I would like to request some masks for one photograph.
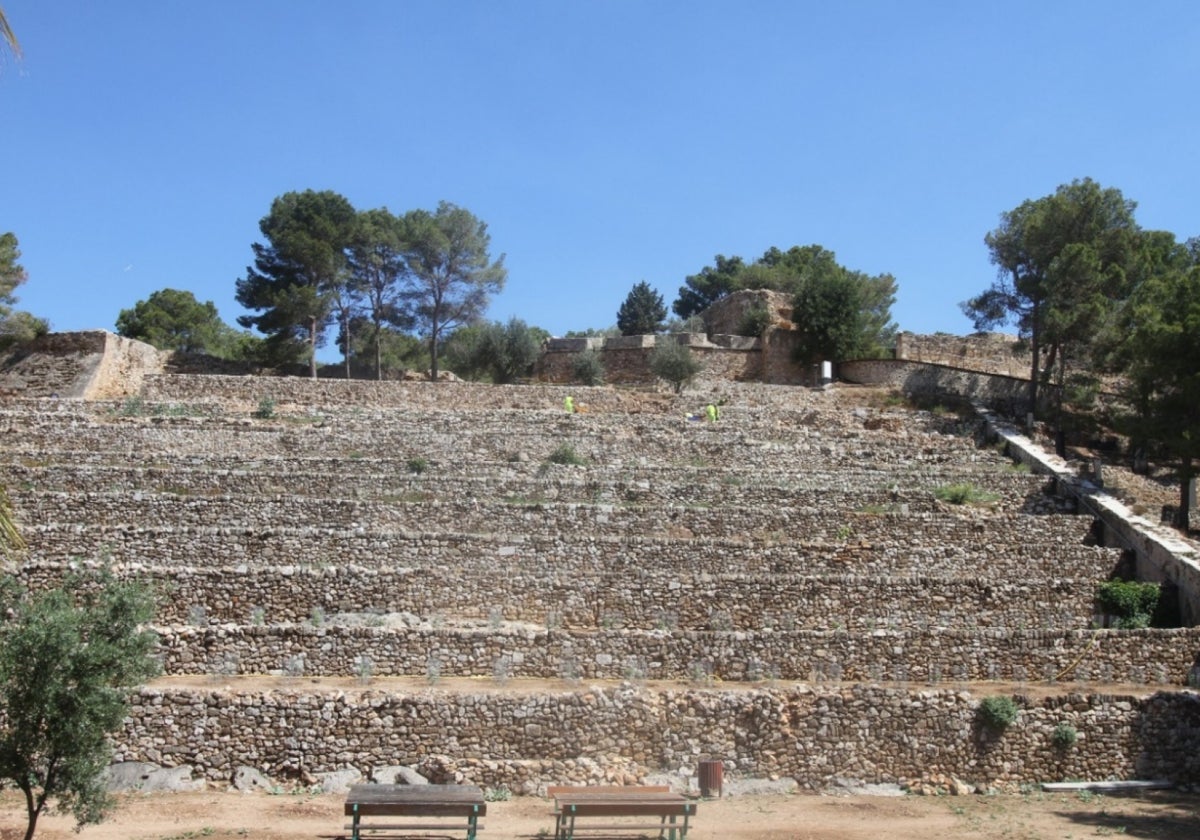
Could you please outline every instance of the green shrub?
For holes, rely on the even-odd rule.
[[[596,350],[590,348],[576,355],[572,363],[572,374],[574,382],[587,386],[598,386],[604,383],[606,372],[601,356]]]
[[[580,456],[571,444],[567,443],[562,443],[548,455],[548,462],[553,464],[581,466],[586,463],[585,459]]]
[[[702,368],[701,363],[693,356],[689,347],[669,339],[662,339],[657,342],[649,357],[649,366],[652,373],[671,384],[677,394],[682,392],[683,387],[697,375]]]
[[[276,402],[271,396],[265,396],[260,399],[257,408],[254,413],[255,417],[261,419],[271,419],[275,416]]]
[[[1161,589],[1159,583],[1132,581],[1112,580],[1101,584],[1098,591],[1097,598],[1101,612],[1114,617],[1116,627],[1120,629],[1136,629],[1150,626],[1160,599]]]
[[[1067,723],[1061,723],[1056,726],[1051,735],[1051,742],[1056,748],[1063,749],[1069,748],[1076,743],[1078,737],[1076,729]]]
[[[766,330],[774,322],[771,313],[764,305],[759,305],[750,309],[744,314],[737,327],[737,334],[741,336],[756,337],[761,337]]]
[[[406,463],[406,467],[409,472],[418,475],[424,473],[428,468],[428,463],[424,457],[414,457],[408,459]]]
[[[971,484],[961,483],[957,484],[940,486],[933,491],[936,498],[941,501],[956,505],[975,504],[988,504],[993,503],[999,499],[997,494],[982,490]]]
[[[978,711],[978,716],[983,725],[992,730],[999,732],[1004,730],[1018,718],[1019,708],[1014,700],[1007,696],[991,696],[981,701]]]

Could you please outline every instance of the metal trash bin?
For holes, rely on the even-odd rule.
[[[707,759],[698,761],[698,780],[700,792],[702,797],[721,796],[723,787],[723,764],[722,760]]]

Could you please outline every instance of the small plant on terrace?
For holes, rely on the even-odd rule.
[[[512,797],[512,791],[507,787],[502,785],[498,787],[485,789],[483,796],[486,802],[494,802],[509,801]]]
[[[442,664],[440,658],[433,656],[427,660],[426,667],[426,674],[427,682],[431,685],[435,685],[440,680],[442,673]]]
[[[980,704],[978,711],[979,718],[983,725],[995,732],[1002,732],[1018,718],[1019,708],[1016,703],[1011,697],[998,695],[985,698]]]
[[[145,402],[141,396],[130,396],[125,399],[119,411],[120,416],[142,416],[146,410]]]
[[[319,606],[314,606],[311,611],[310,616],[310,622],[314,628],[321,628],[325,623],[325,611]]]
[[[264,624],[265,616],[265,611],[263,607],[259,606],[255,606],[250,611],[250,622],[252,626],[261,626]]]
[[[575,448],[570,443],[563,443],[554,449],[547,458],[548,462],[553,464],[575,466],[582,466],[586,464],[586,460],[576,452]]]
[[[406,464],[406,468],[411,474],[420,475],[427,471],[428,467],[428,463],[426,459],[422,457],[412,457],[407,460]]]
[[[260,419],[271,419],[275,417],[276,407],[276,403],[275,399],[268,395],[260,398],[258,405],[252,416]]]
[[[950,485],[945,485],[934,489],[934,495],[938,500],[955,505],[984,505],[996,502],[1000,496],[991,492],[982,490],[971,484],[961,483]]]

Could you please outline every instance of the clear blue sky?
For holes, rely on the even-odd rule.
[[[17,233],[29,277],[18,306],[50,319],[55,330],[113,328],[118,312],[163,287],[185,289],[215,304],[228,323],[243,313],[233,296],[273,197],[290,190],[332,189],[360,208],[432,209],[443,199],[468,208],[488,224],[494,254],[506,253],[509,285],[487,314],[498,321],[516,315],[553,333],[608,325],[631,286],[645,279],[672,304],[684,279],[722,254],[755,259],[771,246],[823,244],[851,269],[896,275],[900,291],[893,313],[902,330],[966,333],[972,329],[957,304],[986,287],[996,275],[982,240],[1003,212],[1079,177],[1090,177],[1136,201],[1138,222],[1185,238],[1200,234],[1200,5],[1191,0],[1130,2],[1037,0],[914,2],[503,1],[315,0],[0,0],[25,55],[0,67],[0,230]]]

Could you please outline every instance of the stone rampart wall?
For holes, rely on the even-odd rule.
[[[1200,699],[1190,693],[1164,693],[1145,697],[1075,694],[1039,699],[1018,696],[1020,718],[1002,734],[989,733],[978,724],[978,697],[963,691],[821,686],[739,691],[585,687],[554,693],[450,693],[433,689],[410,694],[379,691],[321,693],[144,689],[135,696],[124,731],[116,740],[116,758],[190,767],[212,780],[227,780],[240,765],[256,766],[281,781],[352,767],[367,776],[374,768],[399,764],[417,765],[435,781],[463,781],[531,794],[544,784],[599,782],[655,771],[694,773],[699,758],[724,757],[728,774],[791,777],[805,789],[823,789],[840,777],[882,783],[940,772],[982,785],[1013,785],[1057,779],[1167,779],[1186,784],[1200,783]],[[1054,748],[1050,735],[1060,723],[1074,727],[1080,738],[1071,748]],[[619,744],[629,759],[614,766],[611,755]]]
[[[837,365],[837,374],[844,380],[858,384],[894,387],[904,392],[928,395],[942,395],[986,403],[1014,416],[1023,416],[1028,403],[1028,380],[1013,377],[917,362],[898,360],[864,360],[842,362]]]
[[[1012,377],[1028,379],[1031,367],[1031,359],[1028,349],[1020,349],[1015,336],[997,333],[977,333],[966,336],[944,334],[924,335],[902,332],[896,336],[895,359],[928,363]]]

